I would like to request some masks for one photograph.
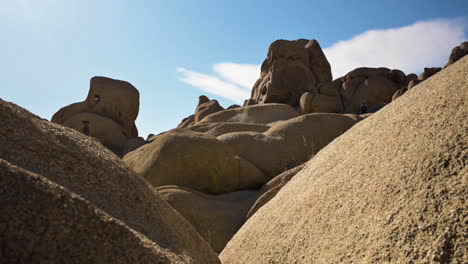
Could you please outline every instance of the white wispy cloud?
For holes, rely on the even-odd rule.
[[[214,65],[213,68],[217,75],[205,74],[185,69],[186,68],[176,68],[183,76],[179,79],[183,82],[200,89],[205,92],[222,97],[241,104],[244,100],[249,98],[251,89],[254,83],[260,74],[260,69],[252,65],[247,65],[231,63],[220,63]]]
[[[443,66],[447,61],[453,47],[457,46],[463,42],[465,38],[464,34],[467,24],[465,19],[441,19],[428,21],[418,22],[411,25],[402,27],[383,30],[370,30],[356,36],[348,40],[341,41],[323,50],[331,65],[334,78],[339,77],[356,68],[361,67],[385,67],[402,70],[406,73],[422,71],[424,67],[432,67]]]
[[[424,67],[436,67],[443,66],[447,61],[452,48],[466,41],[467,20],[463,18],[457,19],[441,19],[417,22],[411,25],[395,28],[380,30],[370,30],[355,36],[351,39],[338,42],[323,50],[331,65],[334,78],[337,78],[358,67],[384,67],[403,70],[407,74],[413,72],[421,72]],[[214,74],[205,74],[183,68],[176,69],[182,74],[181,81],[209,93],[240,103],[250,97],[250,92],[255,82],[260,75],[260,65],[231,63],[224,62],[212,65]]]

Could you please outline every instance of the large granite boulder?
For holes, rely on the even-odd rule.
[[[230,146],[221,142],[212,136],[185,129],[176,129],[158,136],[150,143],[126,155],[122,160],[145,178],[154,186],[171,185],[176,185],[211,194],[221,194],[251,188],[258,188],[268,180],[264,174],[248,161],[236,155]]]
[[[249,218],[259,209],[275,197],[278,192],[299,172],[305,167],[305,162],[276,176],[268,182],[262,186],[258,194],[258,198],[250,209],[246,217]]]
[[[0,158],[0,221],[2,225],[0,240],[2,246],[1,263],[145,263],[183,263],[189,260],[171,251],[163,248],[143,235],[132,230],[124,223],[101,210],[82,197],[50,181],[46,178],[19,167],[13,165]]]
[[[104,77],[92,77],[90,83],[90,89],[85,102],[75,103],[62,108],[56,113],[52,117],[51,121],[65,126],[70,127],[87,135],[95,137],[116,154],[121,157],[125,154],[123,150],[126,140],[138,137],[138,133],[135,123],[139,109],[139,92],[134,86],[127,82]]]
[[[406,75],[399,70],[393,70],[386,68],[357,68],[341,78],[342,83],[340,88],[340,92],[344,107],[343,112],[346,113],[360,113],[378,106],[387,104],[391,102],[393,94],[404,86]]]
[[[270,201],[256,212],[234,236],[220,255],[222,263],[445,263],[467,263],[466,225],[468,218],[466,203],[467,192],[468,126],[468,107],[466,103],[468,96],[468,57],[465,57],[409,91],[405,95],[357,125],[323,149]]]
[[[236,132],[224,134],[217,139],[234,149],[235,154],[247,160],[262,171],[268,178],[272,178],[282,172],[298,165],[308,160],[315,155],[318,151],[355,124],[363,118],[356,115],[348,115],[325,113],[316,113],[312,114],[304,115],[289,120],[275,123],[270,129],[263,133],[253,132]]]
[[[67,253],[80,254],[79,261],[88,257],[99,262],[110,261],[123,254],[118,251],[126,245],[136,252],[128,252],[127,262],[140,256],[143,263],[145,259],[156,260],[161,258],[161,262],[219,263],[216,255],[193,227],[163,201],[144,179],[129,168],[116,156],[96,140],[72,129],[44,120],[13,104],[0,100],[0,119],[3,123],[0,127],[0,158],[9,163],[2,163],[2,180],[7,187],[2,186],[0,202],[9,201],[2,205],[2,231],[1,242],[3,249],[9,248],[9,254],[19,262],[55,262],[49,258],[64,259]],[[30,206],[27,201],[35,201]],[[103,241],[111,236],[112,240]]]
[[[318,42],[314,40],[299,39],[294,41],[280,40],[276,40],[270,45],[267,58],[264,61],[261,67],[261,75],[255,84],[252,91],[251,98],[243,104],[248,105],[270,103],[277,103],[288,104],[294,107],[298,107],[301,95],[306,92],[317,93],[317,85],[322,82],[332,82],[331,68]]]
[[[215,252],[220,253],[227,243],[243,224],[246,220],[246,215],[250,208],[256,200],[258,191],[254,190],[248,190],[219,195],[210,195],[186,188],[175,186],[162,186],[156,188],[162,198],[170,204],[175,209],[184,216],[185,219],[190,222],[201,235],[211,246]]]

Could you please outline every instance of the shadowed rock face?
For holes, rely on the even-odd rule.
[[[81,132],[86,135],[99,139],[101,143],[110,149],[116,154],[120,156],[124,156],[123,150],[129,151],[125,146],[128,139],[138,138],[138,132],[135,123],[139,110],[139,92],[134,86],[127,82],[103,77],[93,77],[90,82],[90,89],[85,102],[75,103],[62,108],[56,113],[52,117],[51,121],[74,129]]]
[[[191,223],[200,234],[211,246],[219,254],[227,243],[238,230],[246,220],[247,213],[254,203],[257,197],[258,190],[251,190],[239,191],[221,195],[210,195],[186,188],[173,185],[171,186],[163,186],[156,188],[162,199],[166,201],[175,209],[184,216],[185,219]]]
[[[465,41],[467,42],[463,42],[460,46],[458,46],[452,49],[447,65],[448,66],[454,63],[460,59],[468,54],[468,41]]]
[[[468,57],[465,57],[410,90],[403,96],[383,109],[362,121],[325,147],[266,204],[257,211],[234,236],[220,255],[222,263],[452,263],[466,263],[466,224],[468,220],[466,201],[468,194],[466,161],[468,157],[468,107],[466,101],[468,97]]]
[[[295,41],[279,40],[273,42],[270,46],[267,57],[263,63],[261,69],[261,76],[254,85],[250,99],[246,101],[244,105],[271,103],[279,103],[288,104],[292,106],[298,106],[300,96],[306,92],[317,92],[317,84],[321,82],[331,82],[332,78],[330,65],[322,51],[319,44],[316,40],[310,40],[300,39]]]
[[[81,254],[79,259],[103,257],[102,262],[115,259],[108,254],[123,255],[112,251],[122,249],[126,244],[137,252],[128,254],[128,262],[141,253],[142,257],[152,260],[159,254],[161,259],[168,258],[166,262],[209,263],[219,263],[216,255],[191,225],[164,202],[142,177],[123,164],[121,160],[96,140],[72,129],[44,120],[13,104],[0,100],[0,158],[9,163],[0,166],[1,192],[0,204],[7,200],[8,206],[1,205],[0,221],[2,225],[1,246],[13,250],[12,254],[18,257],[21,262],[32,262],[28,258],[35,254],[39,262],[46,261],[48,256],[61,253],[56,251]],[[60,205],[70,208],[56,208]],[[94,233],[90,232],[95,228],[99,229]],[[86,232],[89,238],[79,232]],[[1,258],[5,255],[0,255],[0,262],[4,263]],[[77,195],[82,198],[73,200]],[[67,247],[83,250],[76,251]],[[104,238],[113,238],[104,242]],[[61,232],[68,232],[67,237]],[[28,201],[34,201],[31,205]]]

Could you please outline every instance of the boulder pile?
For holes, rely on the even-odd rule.
[[[86,135],[97,138],[101,143],[112,151],[118,156],[122,156],[128,152],[144,144],[143,138],[138,138],[138,131],[135,125],[135,121],[138,115],[139,109],[139,92],[134,86],[127,82],[103,77],[93,77],[90,82],[90,87],[88,95],[84,102],[75,103],[62,108],[56,113],[52,117],[51,121],[74,129],[79,131]]]
[[[215,100],[202,95],[194,111],[175,128],[144,139],[139,136],[135,123],[139,110],[139,91],[128,82],[102,77],[92,77],[87,100],[61,108],[48,122],[11,103],[0,100],[0,223],[1,263],[41,263],[45,262],[114,263],[461,263],[467,262],[466,229],[467,168],[468,116],[468,58],[466,41],[454,49],[445,68],[426,68],[419,76],[396,69],[361,67],[333,80],[330,65],[317,40],[278,40],[272,43],[261,67],[261,74],[244,106],[234,105],[224,108]]]

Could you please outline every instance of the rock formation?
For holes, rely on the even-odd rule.
[[[409,91],[402,97],[369,118],[361,122],[323,149],[269,202],[257,211],[236,234],[219,256],[223,263],[433,263],[465,263],[467,258],[466,229],[467,166],[466,168],[468,134],[467,126],[468,114],[466,102],[468,95],[468,56]]]
[[[448,66],[454,63],[463,57],[467,55],[468,55],[468,41],[466,41],[461,44],[461,45],[456,47],[452,49],[447,65]]]
[[[176,127],[179,128],[186,128],[195,124],[200,121],[205,117],[213,113],[215,113],[223,110],[225,109],[221,106],[220,106],[217,100],[211,100],[207,97],[203,95],[199,96],[199,101],[197,106],[195,110],[195,114],[191,115],[186,118],[183,119],[181,123]]]
[[[193,227],[175,212],[151,188],[145,180],[123,164],[121,160],[104,147],[99,142],[76,131],[42,119],[13,104],[0,100],[0,131],[1,187],[0,196],[1,206],[0,221],[3,225],[0,240],[4,252],[8,252],[8,258],[20,263],[29,262],[59,262],[71,257],[88,262],[109,262],[121,258],[119,262],[128,262],[134,259],[149,263],[154,260],[164,263],[180,262],[193,263],[220,263],[215,254]],[[136,250],[122,257],[121,248]]]
[[[248,161],[235,154],[232,148],[212,136],[185,129],[175,129],[157,137],[150,143],[126,155],[123,160],[127,164],[137,172],[146,178],[153,186],[174,185],[186,187],[209,194],[222,194],[250,188],[258,188],[268,180],[262,171],[257,168]]]
[[[227,243],[242,225],[246,220],[247,213],[252,206],[256,199],[258,191],[254,190],[249,190],[241,191],[220,195],[209,195],[186,188],[171,185],[158,187],[157,190],[163,199],[168,202],[171,206],[183,215],[185,219],[191,223],[204,239],[211,245],[215,252],[220,253]]]
[[[271,263],[467,263],[466,220],[467,175],[468,109],[465,102],[468,95],[468,68],[467,41],[453,49],[446,68],[426,68],[419,76],[388,68],[358,68],[332,81],[331,68],[317,41],[300,39],[295,41],[278,40],[272,43],[261,69],[261,75],[244,106],[232,105],[225,110],[217,101],[202,95],[193,114],[184,119],[175,129],[148,135],[147,140],[139,137],[135,124],[139,109],[139,91],[129,83],[102,77],[92,77],[87,100],[60,109],[49,122],[0,99],[0,217],[0,263],[48,263],[52,262],[107,263],[221,263]]]
[[[130,139],[138,138],[138,132],[135,123],[139,110],[139,92],[134,86],[127,82],[103,77],[93,77],[90,82],[90,89],[85,102],[75,103],[62,108],[56,113],[52,117],[51,121],[74,129],[83,133],[83,134],[97,138],[102,144],[119,156],[123,156],[127,151],[132,150],[126,142]]]
[[[264,61],[261,67],[261,75],[255,84],[252,91],[251,98],[244,103],[244,106],[256,104],[275,103],[289,104],[294,107],[299,106],[299,100],[303,93],[308,92],[316,93],[318,84],[322,82],[331,82],[332,78],[330,65],[327,60],[318,42],[314,40],[299,39],[294,41],[278,40],[272,43],[269,48],[267,57]]]

